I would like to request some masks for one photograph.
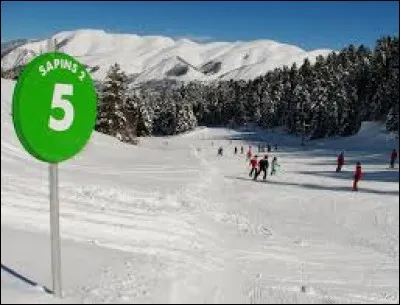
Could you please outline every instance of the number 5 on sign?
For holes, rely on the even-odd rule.
[[[53,96],[51,105],[52,109],[56,108],[60,108],[64,110],[64,115],[63,119],[59,120],[50,115],[49,122],[49,127],[56,131],[64,131],[70,128],[72,124],[74,117],[74,109],[72,105],[69,100],[63,99],[63,95],[69,95],[69,96],[73,95],[73,86],[70,84],[55,84]]]

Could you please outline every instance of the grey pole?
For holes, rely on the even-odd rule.
[[[62,298],[61,279],[61,254],[60,245],[59,222],[59,209],[58,186],[58,163],[50,163],[49,165],[50,207],[50,223],[51,245],[51,252],[52,274],[53,294],[57,297]]]
[[[49,163],[49,177],[50,199],[50,224],[51,246],[51,259],[52,279],[52,283],[53,293],[56,297],[60,298],[62,297],[61,274],[61,251],[60,244],[59,221],[59,207],[58,184],[58,163]],[[55,42],[50,39],[48,41],[48,52],[55,52]]]

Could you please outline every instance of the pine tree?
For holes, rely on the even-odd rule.
[[[197,120],[195,116],[194,115],[192,106],[188,103],[184,102],[183,103],[177,106],[177,113],[176,124],[175,133],[180,133],[192,130],[196,127],[197,127]]]
[[[393,132],[399,134],[399,105],[398,103],[392,108],[391,108],[388,114],[386,121],[386,128],[389,132]]]
[[[127,104],[127,78],[125,73],[121,71],[120,67],[117,63],[110,67],[100,93],[98,107],[98,114],[96,126],[97,131],[116,137],[121,141],[135,143],[136,130],[135,130],[137,115],[132,107]]]

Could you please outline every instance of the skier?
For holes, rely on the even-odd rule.
[[[258,175],[257,174],[257,167],[258,163],[257,156],[256,154],[250,161],[251,170],[249,174],[250,178],[254,172],[254,176]]]
[[[236,155],[238,153],[238,149],[236,145],[234,149],[234,154]]]
[[[272,161],[271,164],[271,176],[276,174],[277,168],[278,166],[279,168],[279,164],[277,162],[277,157],[275,156]]]
[[[262,170],[263,172],[263,180],[266,180],[267,173],[269,165],[268,156],[269,155],[265,155],[264,158],[259,161],[259,170],[254,177],[254,179],[255,181],[260,174]]]
[[[361,164],[358,160],[356,167],[356,170],[354,174],[354,178],[352,191],[358,191],[358,183],[362,176],[362,173]]]
[[[244,149],[242,145],[241,147],[241,154],[245,153],[244,152]]]
[[[268,152],[271,152],[271,146],[272,145],[268,144],[267,149]]]
[[[338,157],[337,160],[337,165],[336,172],[340,172],[342,168],[342,167],[344,164],[344,152],[341,152]]]
[[[221,156],[223,156],[223,148],[221,147],[219,147],[218,151],[218,155]]]
[[[393,149],[392,154],[391,152],[390,163],[390,168],[394,168],[395,162],[397,158],[397,153],[396,149]]]
[[[277,149],[277,144],[275,144],[274,149],[275,147],[275,151],[277,151],[278,147]]]
[[[250,145],[249,148],[247,155],[247,160],[251,160],[252,156],[252,152],[251,147]]]

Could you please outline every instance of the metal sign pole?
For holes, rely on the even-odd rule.
[[[50,197],[50,224],[51,246],[52,282],[53,294],[57,297],[62,298],[61,273],[61,251],[60,244],[59,221],[59,207],[58,184],[58,163],[49,163],[49,175]],[[48,39],[48,46],[49,52],[55,52],[55,41]]]
[[[60,245],[59,222],[59,210],[58,187],[58,163],[50,163],[49,166],[50,197],[50,223],[51,245],[51,252],[52,272],[53,294],[57,297],[62,298],[61,279],[61,254]]]

